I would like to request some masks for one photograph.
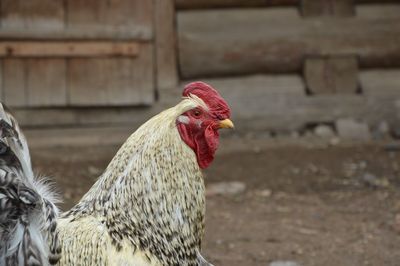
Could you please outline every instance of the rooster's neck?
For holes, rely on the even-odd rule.
[[[203,178],[194,153],[182,140],[176,127],[177,110],[171,108],[150,120],[129,137],[112,160],[104,173],[76,207],[68,213],[73,216],[93,215],[99,218],[106,227],[117,250],[123,248],[122,243],[128,242],[135,248],[157,255],[155,259],[165,265],[174,265],[182,262],[181,254],[185,254],[185,259],[190,265],[196,258],[203,234],[205,207]]]

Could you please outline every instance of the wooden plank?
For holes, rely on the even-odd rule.
[[[73,42],[70,41],[66,42],[33,42],[29,41],[25,42],[14,42],[6,41],[4,42],[0,42],[0,57],[87,57],[110,56],[136,56],[138,53],[138,48],[139,46],[137,42],[106,42],[102,41],[94,42],[83,41]]]
[[[176,54],[175,21],[174,0],[155,0],[155,32],[156,40],[155,38],[156,66],[156,85],[157,89],[174,89],[178,83],[177,63]]]
[[[35,29],[33,28],[46,29],[59,30],[64,28],[64,9],[63,0],[28,0],[30,1],[22,0],[1,0],[1,6],[2,10],[1,23],[3,28],[16,29]]]
[[[45,106],[65,106],[67,102],[66,85],[66,59],[29,59],[26,61],[27,67],[27,95],[28,93],[27,105],[32,107]]]
[[[215,8],[238,7],[244,7],[279,6],[283,6],[292,5],[294,6],[298,4],[300,0],[245,0],[247,1],[239,0],[175,0],[175,4],[177,9],[198,9]]]
[[[364,19],[384,20],[387,19],[398,19],[400,16],[399,11],[400,7],[399,6],[399,2],[396,3],[398,4],[369,4],[366,6],[361,6],[357,8],[357,17]]]
[[[305,59],[304,74],[305,81],[309,91],[313,94],[323,94],[346,93],[353,94],[357,92],[358,86],[358,65],[357,58],[353,56],[339,57],[313,57]]]
[[[318,1],[312,0],[301,0],[301,9],[303,16],[307,17],[324,16],[335,16],[339,17],[354,16],[355,12],[353,4],[353,0],[322,0]]]
[[[67,26],[72,28],[76,27],[87,30],[91,30],[93,28],[119,29],[119,30],[135,28],[142,29],[152,32],[153,26],[153,1],[129,0],[119,0],[115,1],[103,0],[69,0],[67,3]]]
[[[35,148],[68,147],[68,148],[75,147],[80,148],[92,146],[99,146],[104,147],[119,146],[126,141],[126,139],[138,128],[131,125],[124,126],[101,126],[86,128],[81,127],[77,128],[78,127],[46,128],[29,128],[23,131],[29,143],[29,147],[32,152]]]
[[[141,44],[139,56],[135,58],[104,58],[88,59],[78,58],[70,59],[68,65],[69,95],[71,105],[87,105],[91,106],[102,105],[109,105],[113,106],[124,105],[148,105],[154,102],[153,49],[152,44]]]
[[[3,90],[4,102],[9,106],[13,106],[17,107],[26,106],[27,102],[26,77],[26,66],[24,61],[20,59],[3,59],[3,78],[4,76],[3,85]]]
[[[130,41],[134,40],[143,41],[147,41],[152,40],[153,36],[152,29],[148,28],[131,28],[121,27],[117,28],[103,27],[100,25],[94,25],[88,28],[67,28],[63,30],[56,30],[43,28],[33,29],[16,29],[0,28],[0,39],[27,40],[27,39],[32,40],[57,40],[61,41],[70,40],[74,40],[78,41],[85,40],[92,40],[96,41],[100,40],[117,41]]]
[[[362,90],[364,94],[371,95],[381,94],[390,95],[400,95],[400,69],[379,69],[377,70],[373,70],[361,72],[360,77],[360,81]]]
[[[65,108],[23,108],[13,109],[13,112],[21,125],[27,127],[46,127],[75,126],[92,127],[98,125],[106,125],[110,126],[117,125],[131,125],[134,127],[138,127],[151,117],[162,110],[158,108],[148,107],[127,107],[110,107],[106,108],[102,107],[80,108],[67,107]]]
[[[339,55],[355,55],[359,57],[360,67],[400,67],[400,5],[391,5],[391,8],[398,10],[399,17],[377,18],[377,14],[386,12],[386,7],[381,9],[373,7],[375,15],[359,17],[338,19],[330,18],[316,18],[302,19],[295,8],[254,9],[232,10],[187,11],[178,13],[178,26],[179,68],[183,78],[254,73],[268,73],[297,72],[301,71],[305,55],[318,55],[322,56]],[[362,10],[364,14],[373,13],[367,11],[369,6],[357,7],[357,11]]]
[[[224,8],[247,7],[259,7],[282,6],[296,6],[300,5],[301,0],[245,0],[247,1],[239,0],[175,0],[175,5],[178,10],[201,9]],[[385,3],[398,3],[398,0],[354,0],[355,3],[378,3],[380,4]]]

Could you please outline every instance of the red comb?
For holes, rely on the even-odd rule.
[[[182,94],[185,98],[191,95],[189,94],[195,95],[204,101],[207,105],[212,113],[220,119],[225,119],[230,117],[230,109],[227,103],[215,89],[211,86],[205,83],[200,81],[196,81],[188,84],[185,87]]]

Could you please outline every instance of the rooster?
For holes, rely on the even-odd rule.
[[[215,89],[203,82],[193,82],[184,87],[182,100],[175,106],[160,113],[149,120],[133,133],[121,147],[106,169],[96,182],[75,207],[68,211],[60,214],[56,206],[57,201],[48,185],[33,175],[27,143],[16,121],[7,110],[0,109],[0,265],[182,265],[211,265],[201,255],[201,244],[204,233],[205,201],[205,189],[201,169],[208,167],[213,160],[219,141],[219,128],[233,128],[228,105]]]

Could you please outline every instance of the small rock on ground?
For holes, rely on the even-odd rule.
[[[381,134],[388,134],[390,132],[390,128],[389,124],[385,121],[381,121],[378,126],[378,129]]]
[[[329,139],[335,137],[335,133],[331,127],[327,125],[318,125],[314,130],[314,134],[319,137],[325,139]]]
[[[207,186],[206,193],[207,196],[222,195],[237,195],[244,192],[246,188],[246,185],[242,182],[235,181],[231,182],[225,182],[213,183]]]
[[[263,190],[257,191],[256,193],[258,196],[266,198],[271,196],[272,195],[272,191],[269,189],[265,189]]]
[[[369,140],[371,139],[371,135],[367,124],[353,120],[354,119],[338,119],[336,122],[336,128],[338,133],[341,138],[351,140],[360,140],[364,141]]]
[[[362,175],[362,181],[367,185],[373,187],[388,187],[389,183],[389,182],[387,179],[383,178],[379,178],[375,175],[367,172]]]

